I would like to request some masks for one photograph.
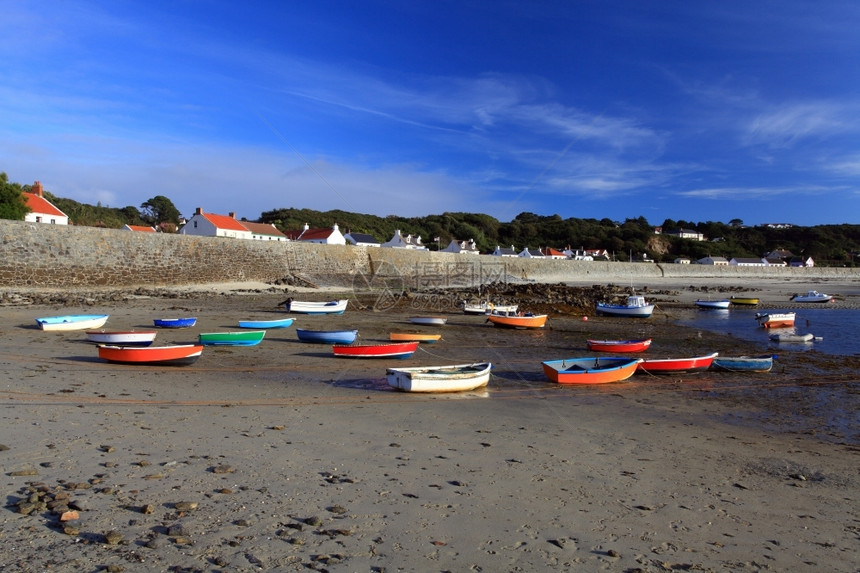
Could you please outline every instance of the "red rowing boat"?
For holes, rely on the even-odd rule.
[[[419,344],[418,340],[409,342],[366,344],[333,345],[332,349],[335,356],[355,358],[406,358],[411,356],[416,350]]]
[[[587,346],[589,350],[604,352],[621,352],[625,353],[642,352],[646,350],[651,346],[652,339],[629,340],[587,340]]]
[[[130,347],[99,345],[98,350],[99,357],[110,362],[147,365],[185,365],[190,364],[197,360],[202,353],[203,345],[178,345],[164,346]]]
[[[644,372],[652,374],[665,374],[692,373],[707,370],[719,354],[716,352],[708,355],[690,358],[645,359],[638,364],[637,372]]]

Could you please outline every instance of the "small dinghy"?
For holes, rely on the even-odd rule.
[[[87,337],[89,341],[99,344],[118,346],[148,346],[152,344],[157,334],[156,330],[126,331],[91,330],[86,332]]]
[[[104,325],[110,315],[64,315],[62,316],[56,316],[36,318],[36,322],[41,329],[45,331],[68,331],[94,329],[99,328]]]
[[[110,362],[130,364],[172,366],[191,364],[197,360],[202,353],[203,345],[183,345],[136,347],[125,347],[101,345],[97,348],[99,357]]]

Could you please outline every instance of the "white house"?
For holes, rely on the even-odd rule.
[[[68,225],[68,216],[55,206],[43,196],[43,188],[41,182],[37,181],[32,185],[32,192],[24,192],[22,195],[26,205],[31,209],[25,216],[26,222]]]
[[[356,246],[375,247],[380,247],[381,245],[377,239],[371,235],[362,233],[358,233],[349,231],[345,236],[346,241]]]
[[[414,237],[410,234],[405,237],[403,237],[400,230],[398,228],[390,241],[382,244],[381,246],[387,248],[397,248],[426,251],[428,248],[422,244],[420,236]]]
[[[676,264],[684,264],[688,265],[692,262],[689,258],[685,257],[679,257],[674,260],[675,265]]]
[[[765,260],[758,258],[750,258],[736,257],[729,260],[729,265],[734,266],[744,266],[748,267],[752,266],[759,267],[766,266]]]
[[[469,254],[478,255],[479,252],[473,239],[469,239],[468,241],[462,241],[452,240],[446,248],[441,251],[445,252],[461,254]]]
[[[545,256],[538,250],[532,250],[527,247],[517,255],[519,257],[530,258],[542,258]]]
[[[667,233],[668,235],[677,237],[685,239],[689,239],[699,241],[704,241],[705,239],[704,235],[694,230],[686,229],[682,229]]]
[[[497,245],[495,250],[490,254],[494,256],[509,257],[514,257],[518,256],[516,251],[513,245],[509,248],[507,247],[503,248]]]
[[[729,265],[729,261],[723,257],[714,257],[708,256],[697,261],[698,264],[720,266],[725,266]]]
[[[564,252],[550,247],[545,247],[542,251],[545,258],[556,259],[569,259],[568,255]]]
[[[235,213],[231,212],[228,216],[206,213],[198,206],[195,213],[179,231],[182,235],[225,237],[243,239],[252,239],[252,232],[247,229],[242,223],[235,218]]]
[[[244,221],[239,221],[247,230],[251,232],[251,238],[254,240],[271,241],[286,242],[289,240],[286,235],[274,226],[274,224],[268,224]]]
[[[301,231],[291,231],[285,235],[291,240],[299,241],[322,244],[341,245],[346,245],[346,240],[336,223],[330,228],[312,228],[306,223]]]

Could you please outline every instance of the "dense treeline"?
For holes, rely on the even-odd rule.
[[[514,247],[516,251],[549,247],[557,249],[604,249],[615,260],[652,260],[666,263],[685,256],[694,261],[709,256],[758,258],[775,250],[789,251],[798,257],[811,258],[819,265],[854,266],[860,250],[860,225],[831,225],[779,228],[745,226],[739,218],[726,223],[664,220],[661,234],[655,234],[653,225],[643,217],[618,222],[610,219],[564,219],[558,215],[545,216],[524,212],[509,222],[501,222],[488,214],[449,212],[421,217],[378,216],[335,210],[323,212],[307,209],[281,208],[262,213],[257,222],[271,223],[283,231],[300,230],[305,223],[315,228],[329,227],[336,223],[344,234],[350,231],[370,234],[381,242],[388,241],[398,229],[405,235],[420,236],[429,249],[445,248],[451,240],[466,241],[473,239],[482,253],[491,252],[497,247]],[[127,224],[156,226],[164,230],[174,229],[180,214],[168,197],[155,196],[138,207],[111,208],[98,205],[94,206],[55,196],[45,190],[45,197],[70,217],[71,224],[119,228]],[[25,215],[19,203],[22,191],[31,191],[31,186],[8,182],[5,173],[0,172],[0,217],[22,219]],[[678,238],[670,233],[681,230],[695,231],[705,236],[705,241]]]

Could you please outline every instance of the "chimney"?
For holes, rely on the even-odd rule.
[[[201,207],[197,207],[195,211],[196,216],[197,215],[201,215],[203,214],[203,210]]]
[[[310,228],[308,223],[305,223],[303,227],[303,231],[307,231]]]
[[[40,181],[35,181],[32,187],[32,193],[38,196],[39,197],[43,197],[43,189],[42,185]]]
[[[230,218],[235,219],[236,217],[236,216],[235,212],[229,212],[228,214]]]

